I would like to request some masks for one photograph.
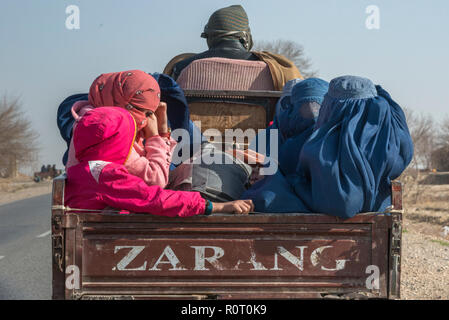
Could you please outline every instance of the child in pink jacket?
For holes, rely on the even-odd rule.
[[[241,200],[224,203],[213,203],[203,199],[199,192],[189,192],[165,190],[159,186],[150,186],[142,179],[130,173],[124,165],[131,155],[137,132],[137,126],[135,120],[127,110],[114,107],[99,107],[86,112],[78,122],[73,135],[73,146],[78,164],[72,166],[67,169],[67,177],[65,205],[71,208],[101,210],[107,207],[136,212],[143,212],[171,217],[178,216],[184,217],[219,212],[246,214],[254,209],[251,200]]]
[[[166,104],[160,101],[160,89],[158,83],[151,75],[139,70],[102,74],[94,81],[90,88],[88,101],[77,101],[72,108],[72,114],[75,120],[74,128],[85,113],[95,108],[106,106],[120,107],[129,111],[136,121],[138,129],[138,133],[129,157],[124,165],[131,174],[141,178],[149,185],[157,185],[164,188],[168,182],[169,169],[173,151],[176,145],[176,141],[170,137],[167,121]],[[66,170],[79,162],[76,158],[72,139],[69,149],[68,161],[66,165]]]

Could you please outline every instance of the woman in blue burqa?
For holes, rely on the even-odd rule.
[[[300,213],[322,213],[349,219],[360,212],[384,212],[391,204],[391,181],[399,177],[411,161],[413,154],[413,144],[402,109],[382,87],[376,86],[368,79],[352,76],[344,76],[332,80],[324,100],[313,132],[300,151],[295,172],[284,175],[279,169],[276,174],[266,178],[249,190],[242,197],[253,199],[257,212]]]
[[[273,127],[278,129],[278,162],[279,168],[284,175],[291,174],[295,172],[299,155],[303,145],[312,134],[324,97],[327,92],[329,87],[329,83],[319,78],[310,78],[296,84],[292,89],[290,103],[285,103],[281,104],[278,115],[275,117]],[[275,154],[270,156],[274,158]]]
[[[328,89],[328,83],[322,79],[314,78],[310,78],[305,80],[299,79],[295,79],[287,82],[283,89],[283,93],[277,104],[273,123],[267,128],[265,132],[260,133],[250,144],[249,148],[276,160],[279,158],[278,153],[282,146],[291,138],[295,138],[300,135],[309,137],[316,122],[320,106]],[[273,130],[277,131],[277,139],[270,142],[270,137]],[[272,155],[271,147],[275,143],[277,144]]]

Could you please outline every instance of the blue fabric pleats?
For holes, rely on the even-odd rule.
[[[243,197],[253,198],[258,212],[306,212],[323,213],[348,219],[358,213],[384,211],[391,203],[391,181],[399,176],[407,167],[413,157],[413,145],[404,114],[399,105],[393,101],[387,92],[367,79],[353,76],[344,76],[332,80],[321,107],[315,128],[302,146],[298,157],[296,153],[290,153],[292,158],[297,157],[297,165],[290,164],[286,173],[278,172],[275,176],[264,179],[257,185],[258,193],[250,189]],[[289,151],[281,149],[280,154],[289,155]],[[284,200],[294,198],[298,200]]]

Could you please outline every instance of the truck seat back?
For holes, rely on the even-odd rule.
[[[273,82],[270,71],[266,63],[259,61],[253,61],[219,58],[206,58],[193,61],[183,70],[177,80],[178,84],[185,90],[237,90],[241,91],[260,90],[274,90]]]
[[[251,141],[257,134],[259,129],[264,129],[271,120],[276,103],[281,93],[276,91],[239,91],[217,90],[213,91],[209,90],[185,90],[185,95],[189,104],[190,114],[190,118],[198,126],[205,137],[211,142],[220,144],[227,149],[229,147],[241,149],[246,149]],[[217,141],[217,136],[221,136],[221,141]]]
[[[261,129],[266,127],[267,116],[264,108],[258,105],[254,105],[242,103],[210,102],[193,102],[189,105],[192,121],[201,121],[201,131],[203,132],[209,129],[216,129],[222,132],[226,129],[241,129],[244,131],[248,129]]]

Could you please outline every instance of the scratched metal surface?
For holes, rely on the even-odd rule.
[[[288,215],[260,214],[246,216],[222,215],[187,218],[168,218],[144,214],[119,215],[113,212],[105,213],[67,211],[53,209],[53,216],[61,216],[65,239],[64,266],[75,265],[80,268],[81,284],[79,289],[64,289],[65,276],[54,267],[54,298],[73,299],[95,297],[106,297],[156,299],[162,298],[225,299],[314,298],[359,293],[378,298],[388,298],[390,266],[389,247],[392,215],[376,213],[361,214],[347,221],[321,214],[292,214]],[[367,266],[376,265],[380,270],[379,290],[366,288]],[[62,195],[54,195],[54,205],[64,199]],[[60,194],[64,189],[60,186],[55,188]],[[62,230],[53,228],[54,234]]]
[[[66,229],[66,263],[80,266],[82,278],[80,293],[88,294],[113,293],[150,295],[167,294],[174,295],[191,294],[233,298],[237,295],[252,292],[252,296],[279,297],[290,293],[294,296],[302,292],[331,293],[345,293],[365,291],[366,269],[370,264],[380,267],[381,288],[380,292],[371,292],[380,297],[386,297],[388,261],[388,234],[389,216],[368,215],[353,222],[328,223],[326,216],[315,216],[312,223],[298,222],[298,216],[283,217],[276,222],[276,216],[258,222],[244,221],[234,221],[228,217],[215,217],[214,221],[198,223],[192,219],[183,219],[183,223],[168,219],[154,219],[150,216],[138,216],[134,222],[131,216],[126,217],[126,222],[117,220],[116,216],[82,213],[70,214],[78,220],[75,228]]]

